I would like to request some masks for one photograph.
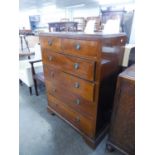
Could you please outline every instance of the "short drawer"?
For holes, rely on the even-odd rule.
[[[49,36],[51,37],[45,36],[47,37],[41,36],[40,38],[40,42],[42,50],[44,51],[44,49],[48,49],[52,51],[56,51],[56,52],[61,50],[61,39],[56,37],[53,37]]]
[[[93,120],[87,118],[65,105],[60,101],[56,99],[56,98],[52,96],[48,96],[48,106],[54,110],[62,117],[70,123],[68,124],[72,123],[70,124],[75,127],[77,130],[82,132],[88,136],[91,137],[93,137],[93,129],[94,125],[93,124]]]
[[[71,89],[67,87],[69,86],[64,87],[60,85],[54,85],[52,81],[50,81],[46,80],[45,83],[46,85],[46,89],[47,93],[53,96],[63,102],[67,105],[74,109],[75,110],[76,110],[84,114],[85,115],[89,115],[91,117],[95,116],[95,106],[96,108],[95,102],[92,102],[87,100],[80,95],[75,93],[70,90]]]
[[[65,54],[52,53],[49,51],[44,51],[42,57],[43,59],[43,63],[48,65],[53,66],[60,70],[73,75],[77,76],[86,80],[93,81],[94,81],[95,61],[89,61],[84,59],[78,58],[72,56],[64,55]]]
[[[93,83],[79,78],[63,72],[52,67],[48,67],[47,65],[44,65],[44,70],[45,78],[51,82],[50,85],[54,87],[64,87],[66,91],[67,90],[68,90],[80,96],[89,101],[93,102],[94,100],[94,86],[95,84]]]
[[[75,39],[62,39],[62,51],[68,54],[79,56],[90,57],[95,57],[93,58],[97,57],[97,52],[98,42],[96,41],[81,40]]]

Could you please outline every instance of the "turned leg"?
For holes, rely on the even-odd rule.
[[[37,83],[37,82],[34,78],[34,84],[36,96],[38,96]]]

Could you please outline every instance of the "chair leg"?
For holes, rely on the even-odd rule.
[[[19,78],[19,81],[20,85],[23,85],[23,83]]]
[[[32,87],[29,87],[29,92],[31,96],[32,94]]]
[[[37,80],[34,79],[34,84],[36,96],[38,96],[37,84]]]

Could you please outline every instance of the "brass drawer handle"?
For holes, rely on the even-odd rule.
[[[52,40],[48,40],[48,45],[51,46],[52,46],[52,42],[53,44]]]
[[[123,39],[121,39],[120,42],[123,43]]]
[[[76,99],[75,104],[79,105],[80,103],[80,99]]]
[[[79,68],[79,64],[77,63],[74,64],[74,69],[78,69]]]
[[[79,88],[80,86],[80,85],[77,81],[74,85],[75,88]]]
[[[48,56],[48,60],[51,61],[53,60],[53,57],[52,56]]]
[[[52,92],[56,92],[56,89],[54,88],[53,87]]]
[[[78,115],[75,120],[77,120],[75,121],[79,123],[80,121],[80,117]]]
[[[81,47],[80,44],[76,44],[75,48],[76,50],[80,50]]]

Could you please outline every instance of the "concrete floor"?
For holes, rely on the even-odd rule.
[[[107,135],[103,140],[98,146],[95,150],[91,149],[84,141],[81,135],[65,122],[58,117],[57,116],[53,116],[48,113],[46,108],[47,106],[47,100],[44,86],[40,86],[39,89],[39,95],[38,97],[34,95],[30,96],[29,94],[28,87],[23,84],[20,88],[19,97],[19,104],[20,102],[19,109],[19,114],[20,118],[19,123],[20,121],[19,128],[20,132],[19,134],[20,140],[19,138],[20,143],[19,148],[19,155],[120,155],[122,154],[116,151],[110,153],[105,150],[105,144],[107,139]],[[33,90],[33,95],[34,93],[34,88]]]

